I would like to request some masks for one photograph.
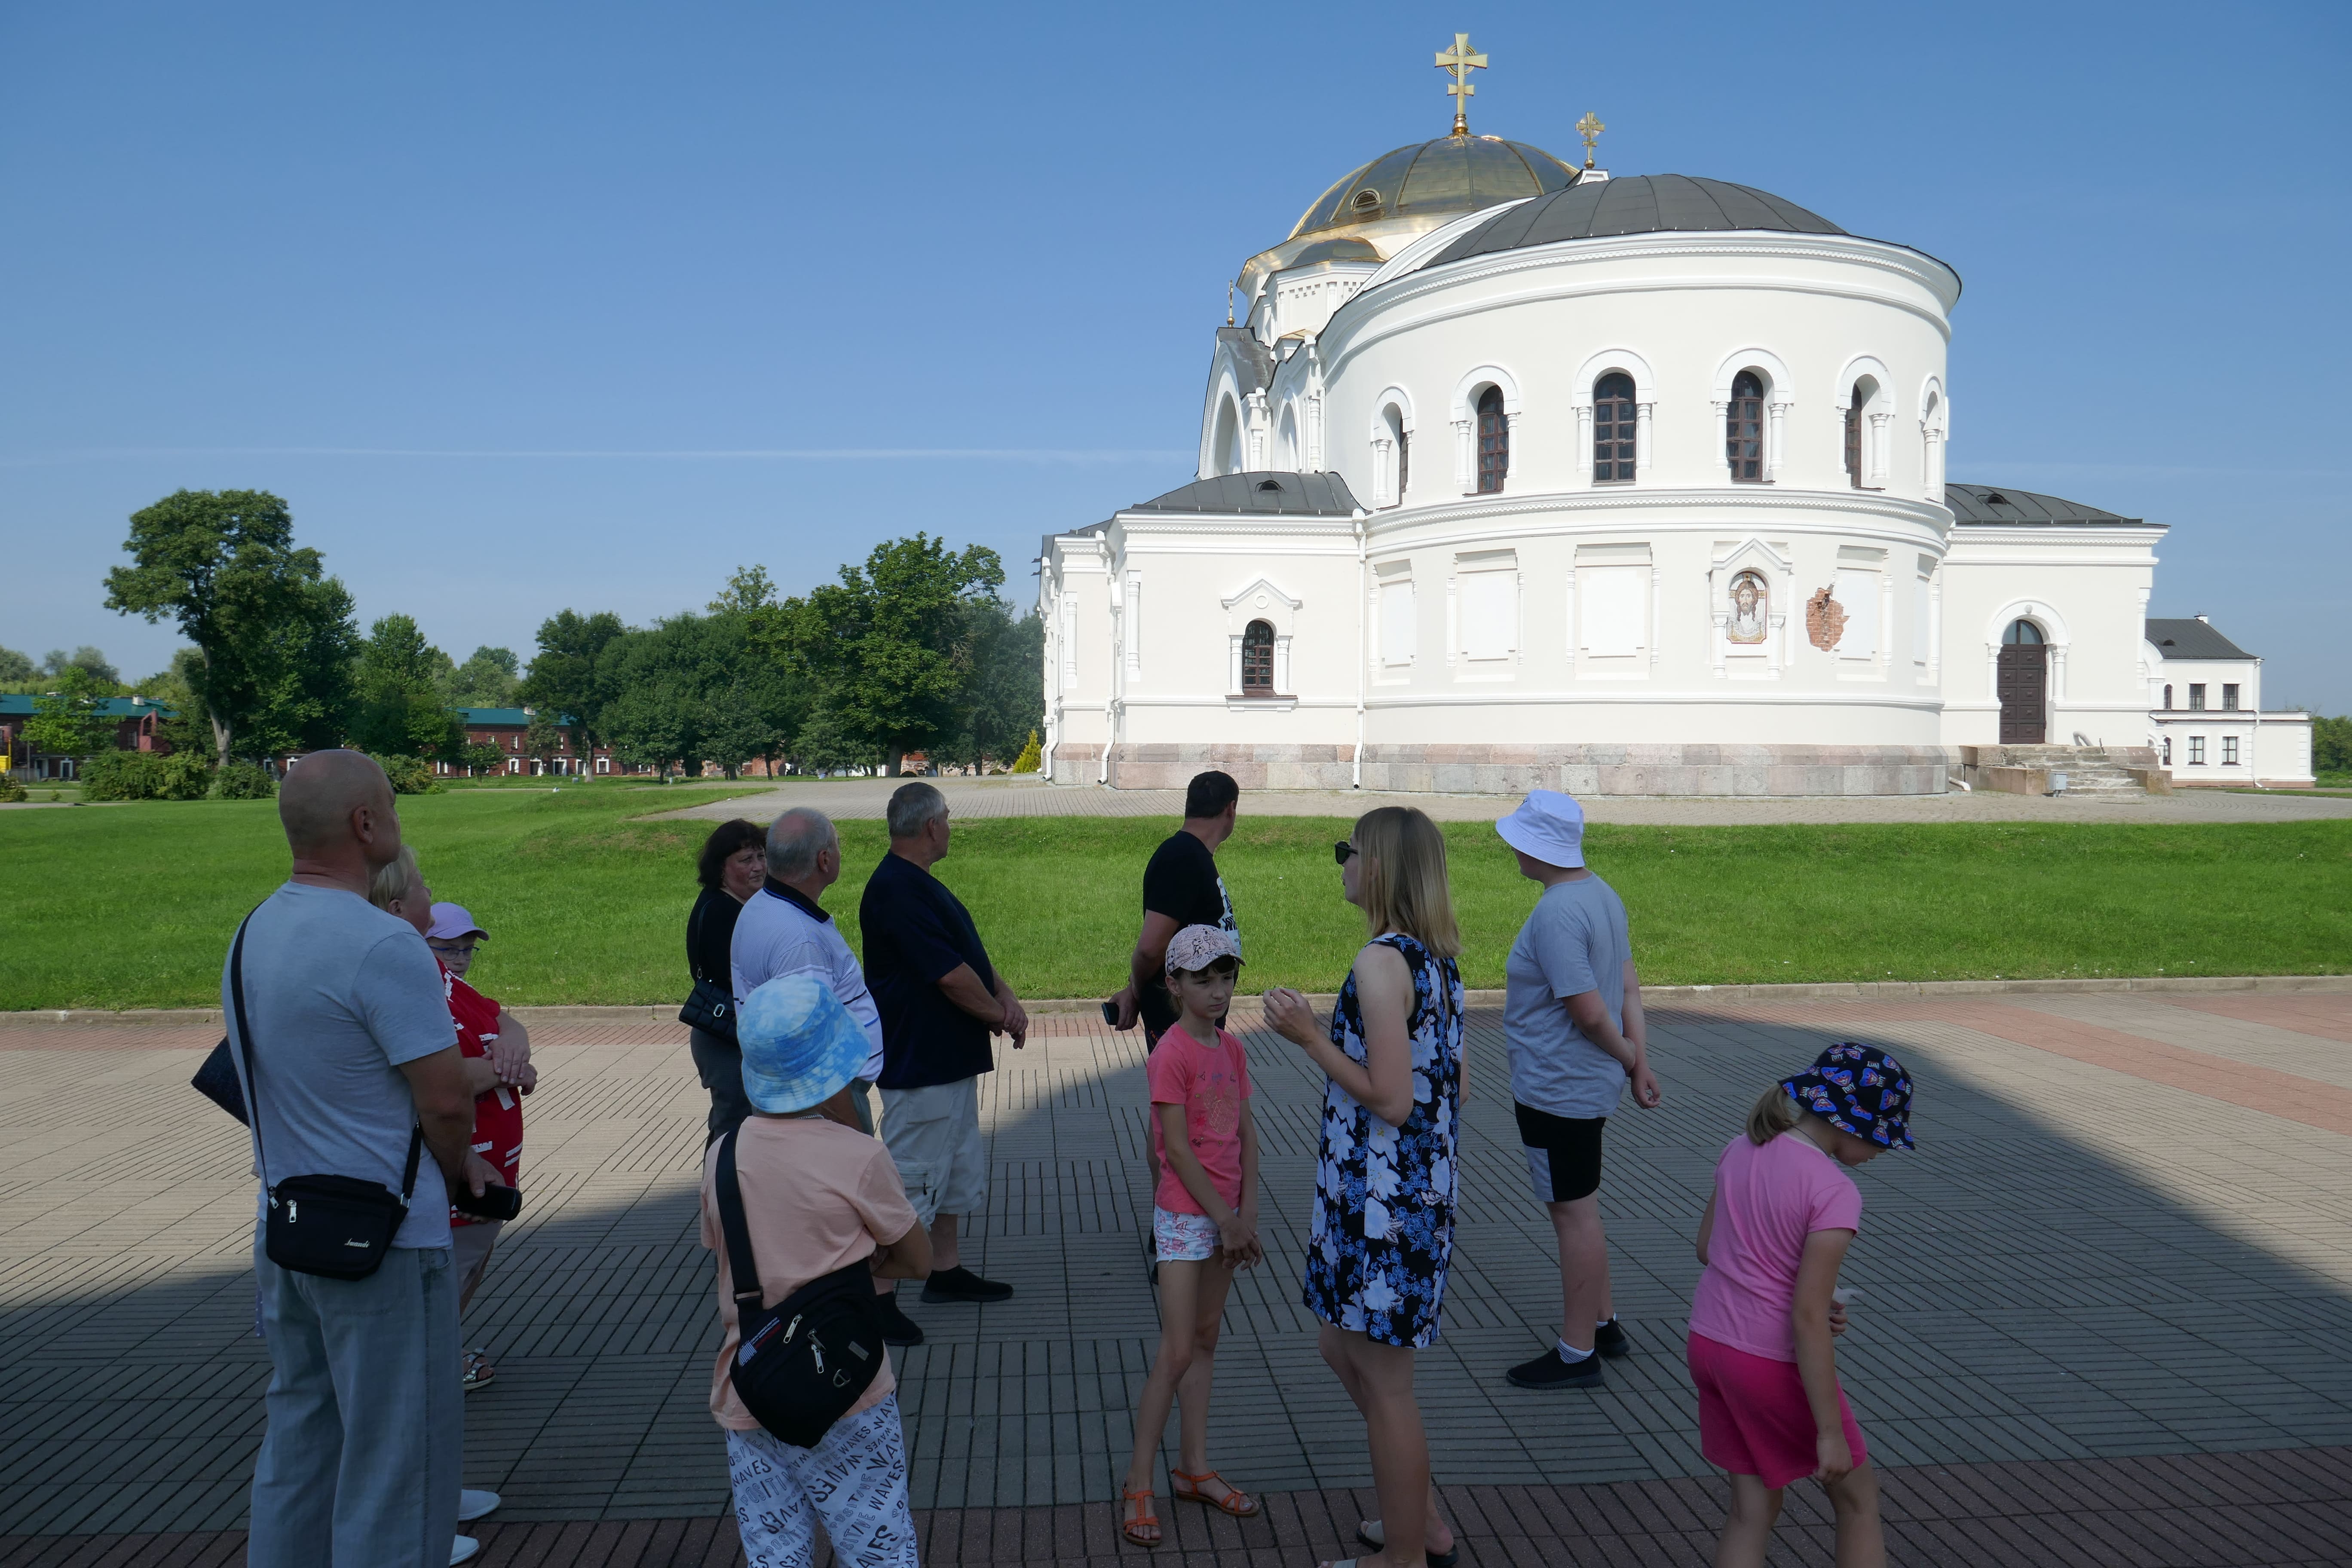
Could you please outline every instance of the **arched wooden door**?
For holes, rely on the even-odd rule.
[[[1998,658],[1997,694],[2000,710],[2000,739],[2002,744],[2041,744],[2046,740],[2048,722],[2048,652],[2041,629],[2027,620],[2014,620],[2006,631]]]

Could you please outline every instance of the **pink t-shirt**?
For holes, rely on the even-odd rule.
[[[1858,1187],[1843,1167],[1807,1138],[1791,1131],[1759,1147],[1742,1134],[1725,1148],[1716,1173],[1716,1213],[1706,1265],[1696,1289],[1690,1321],[1691,1331],[1748,1353],[1785,1362],[1796,1360],[1792,1314],[1794,1291],[1805,1240],[1814,1230],[1858,1230],[1863,1201]]]
[[[1242,1170],[1240,1127],[1244,1102],[1250,1095],[1245,1049],[1234,1037],[1220,1028],[1215,1047],[1201,1045],[1180,1024],[1162,1034],[1148,1062],[1148,1079],[1153,1107],[1151,1124],[1154,1150],[1163,1171],[1154,1200],[1159,1207],[1176,1213],[1205,1214],[1166,1160],[1162,1126],[1156,1106],[1172,1103],[1185,1108],[1190,1146],[1228,1206],[1237,1208],[1241,1201]]]

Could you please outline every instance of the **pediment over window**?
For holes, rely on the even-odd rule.
[[[1221,601],[1222,607],[1229,612],[1246,605],[1255,605],[1261,594],[1272,604],[1278,604],[1294,612],[1302,606],[1303,601],[1292,595],[1270,579],[1260,576]]]

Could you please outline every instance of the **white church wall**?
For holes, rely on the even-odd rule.
[[[1974,527],[1955,529],[1942,573],[1944,738],[1948,745],[2000,743],[2000,708],[1995,683],[1998,648],[2011,621],[2022,617],[2042,628],[2050,650],[2048,741],[2064,745],[2079,732],[2095,745],[2137,746],[2147,744],[2147,677],[2141,654],[2146,607],[2153,582],[2158,527],[2029,528]]]

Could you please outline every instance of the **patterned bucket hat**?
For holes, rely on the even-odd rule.
[[[1237,965],[1243,963],[1239,946],[1233,933],[1218,926],[1197,924],[1182,928],[1170,941],[1163,966],[1168,973],[1202,972],[1220,957],[1230,957]]]
[[[864,1030],[814,973],[800,972],[770,979],[745,997],[736,1021],[746,1096],[756,1110],[772,1114],[792,1114],[819,1106],[848,1084],[867,1058],[869,1044]]]
[[[1783,1080],[1781,1086],[1801,1109],[1822,1118],[1843,1131],[1887,1148],[1915,1148],[1907,1128],[1907,1115],[1914,1086],[1899,1061],[1877,1047],[1847,1040],[1827,1047],[1808,1070]]]

